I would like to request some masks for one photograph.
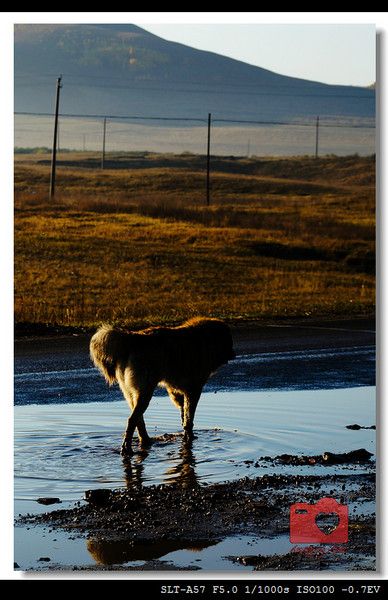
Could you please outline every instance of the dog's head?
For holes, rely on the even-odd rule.
[[[233,347],[233,341],[229,328],[228,329],[228,333],[225,340],[225,345],[223,349],[223,354],[225,359],[225,363],[236,358],[236,354]]]
[[[236,358],[236,354],[234,350],[232,349],[234,348],[232,348],[229,353],[229,355],[228,360],[232,360]]]
[[[202,356],[201,361],[204,366],[209,369],[209,372],[213,373],[222,365],[237,357],[233,348],[233,340],[229,326],[221,320],[216,318],[202,317],[195,317],[185,322],[179,329],[190,329],[192,335],[201,349]]]
[[[215,320],[213,325],[212,338],[212,345],[214,349],[214,358],[218,366],[225,364],[229,361],[236,358],[236,354],[233,347],[233,340],[229,326],[225,322]]]

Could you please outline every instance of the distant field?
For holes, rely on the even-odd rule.
[[[262,125],[212,122],[211,135],[211,154],[216,155],[227,155],[244,156],[248,155],[275,156],[315,155],[315,117],[306,117],[304,125],[292,124],[283,125],[261,124]],[[108,119],[106,127],[106,150],[110,152],[125,151],[149,151],[163,153],[169,152],[177,154],[184,152],[202,154],[206,152],[207,136],[207,111],[198,115],[203,117],[203,122],[196,123],[156,121],[148,122],[112,119]],[[371,154],[375,151],[376,137],[373,119],[359,118],[337,119],[321,116],[319,135],[319,153],[323,156],[331,153],[341,156],[357,153],[362,156]],[[87,150],[96,152],[102,150],[103,118],[95,119],[59,117],[59,143],[61,148],[69,148],[80,151]],[[20,115],[16,114],[14,118],[14,142],[17,147],[32,146],[52,146],[53,124],[53,116]],[[267,116],[264,120],[272,120]]]
[[[198,314],[218,316],[232,321],[256,319],[270,320],[295,317],[369,315],[374,313],[375,197],[375,163],[373,157],[346,157],[262,159],[255,158],[213,157],[211,163],[211,205],[205,206],[205,157],[188,154],[119,153],[107,155],[104,170],[100,169],[100,157],[95,153],[60,153],[57,171],[57,192],[54,204],[48,203],[49,154],[15,154],[15,313],[17,322],[91,327],[104,320],[135,326],[153,323],[169,323]]]

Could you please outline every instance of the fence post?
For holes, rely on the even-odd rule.
[[[58,131],[58,122],[59,100],[60,93],[62,74],[57,79],[56,96],[55,109],[54,126],[53,145],[51,166],[50,185],[49,199],[51,200],[54,196],[55,192],[55,186],[56,164],[57,143]]]
[[[208,123],[207,144],[207,169],[206,190],[206,194],[207,206],[209,206],[210,202],[210,144],[211,122],[211,113],[208,113]]]
[[[102,152],[101,165],[101,169],[104,169],[105,155],[105,151],[106,133],[106,117],[104,117],[103,126],[103,137]]]
[[[317,116],[316,121],[316,136],[315,153],[315,158],[318,158],[318,152],[319,134],[319,116]]]

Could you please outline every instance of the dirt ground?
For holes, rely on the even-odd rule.
[[[309,475],[247,477],[233,482],[203,486],[162,485],[139,488],[112,490],[102,489],[85,492],[85,501],[76,503],[73,508],[52,511],[38,515],[27,515],[19,519],[19,524],[60,528],[74,535],[86,536],[88,550],[96,561],[96,569],[131,570],[135,567],[119,566],[134,560],[147,560],[140,570],[175,570],[174,565],[158,560],[163,555],[186,546],[198,549],[214,544],[228,536],[249,535],[270,538],[290,533],[290,506],[298,501],[312,505],[323,497],[334,497],[349,510],[348,542],[340,543],[295,544],[291,552],[281,555],[239,555],[227,557],[231,561],[259,571],[330,570],[375,570],[375,517],[374,513],[375,479],[371,466],[370,473],[319,476]],[[327,535],[335,528],[336,523],[330,523],[330,514],[328,523],[319,523],[320,531]],[[351,471],[358,462],[351,459],[348,467]],[[52,563],[47,568],[56,569]]]

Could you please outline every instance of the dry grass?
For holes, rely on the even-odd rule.
[[[271,160],[220,158],[212,160],[211,207],[205,207],[204,158],[195,156],[145,155],[110,156],[105,171],[99,170],[97,156],[80,154],[67,154],[63,163],[58,165],[56,203],[51,207],[47,200],[49,165],[45,156],[17,155],[15,166],[15,308],[17,321],[93,327],[104,319],[136,326],[177,321],[198,314],[222,317],[230,320],[303,316],[334,316],[371,314],[374,309],[374,238],[375,224],[374,159],[354,157],[313,159],[305,158]]]

